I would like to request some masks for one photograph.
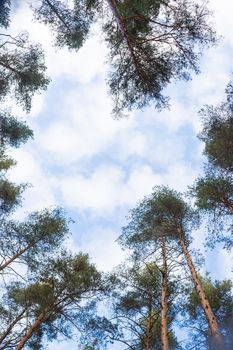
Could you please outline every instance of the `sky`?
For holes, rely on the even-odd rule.
[[[121,232],[121,227],[125,225],[128,212],[146,195],[150,194],[154,186],[164,184],[183,192],[195,179],[201,173],[204,160],[202,153],[203,145],[196,137],[201,128],[200,117],[197,112],[206,104],[217,104],[223,100],[225,87],[229,80],[232,69],[233,45],[233,28],[232,23],[233,3],[228,0],[210,0],[210,6],[214,12],[213,23],[220,39],[216,47],[203,51],[200,67],[201,73],[188,82],[174,82],[165,90],[171,99],[170,109],[159,112],[154,109],[152,105],[140,111],[132,111],[126,119],[114,120],[111,116],[111,99],[107,92],[106,81],[108,67],[106,63],[106,49],[97,27],[93,28],[90,37],[78,53],[53,48],[53,38],[48,28],[32,20],[32,15],[26,1],[22,0],[12,16],[11,31],[17,33],[28,29],[31,40],[41,43],[46,53],[47,74],[52,80],[46,92],[34,97],[32,111],[27,116],[18,106],[12,105],[12,112],[26,120],[34,132],[34,139],[18,149],[10,151],[17,162],[17,166],[10,172],[10,180],[32,184],[25,192],[23,206],[15,214],[19,219],[32,211],[56,205],[64,207],[67,213],[74,221],[70,226],[72,234],[66,246],[74,252],[83,251],[89,253],[92,260],[100,270],[109,271],[124,259],[125,254],[115,241]],[[231,256],[219,248],[207,253],[203,249],[203,231],[199,230],[194,236],[194,248],[201,248],[206,259],[206,268],[214,278],[231,277]],[[49,344],[48,349],[71,350],[78,348],[72,343]],[[113,344],[108,350],[114,350]]]

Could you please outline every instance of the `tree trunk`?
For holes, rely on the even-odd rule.
[[[9,70],[17,75],[20,75],[23,74],[8,64],[4,62],[0,61],[0,66],[1,66]]]
[[[26,333],[21,339],[19,343],[16,347],[15,350],[21,350],[29,339],[31,338],[35,331],[37,331],[41,324],[43,322],[46,315],[46,310],[45,310],[43,311],[42,311],[36,320],[33,324],[28,330]]]
[[[21,250],[12,257],[5,262],[5,263],[0,266],[0,271],[4,270],[7,266],[8,266],[15,260],[20,256],[26,252],[28,250],[34,246],[38,241],[33,241],[35,242],[32,242],[27,246]]]
[[[126,28],[123,20],[117,8],[117,5],[116,0],[106,0],[116,20],[119,27],[119,29],[132,55],[134,55],[133,47],[132,47],[130,39]]]
[[[149,82],[150,81],[149,74],[145,68],[143,66],[143,54],[142,49],[139,55],[138,51],[137,53],[139,47],[137,46],[136,37],[131,38],[126,25],[117,7],[117,1],[115,0],[106,0],[115,18],[124,41],[129,51],[129,54],[132,60],[132,65],[133,65],[135,69],[135,73],[139,78],[142,83],[143,83],[145,88],[150,92],[151,88]]]
[[[184,236],[182,231],[181,228],[177,228],[177,230],[179,237],[179,241],[186,259],[188,266],[189,267],[194,284],[195,288],[206,317],[208,324],[212,340],[212,341],[215,345],[216,350],[223,350],[224,348],[224,340],[222,335],[219,329],[217,322],[206,295],[203,289],[197,273],[185,243],[183,238]]]
[[[230,209],[228,210],[232,213],[230,214],[233,214],[233,204],[227,199],[223,197],[222,196],[221,200],[223,204],[224,204],[227,209]]]
[[[151,350],[151,320],[152,314],[151,316],[152,310],[152,295],[151,291],[149,291],[148,308],[148,313],[146,329],[146,350]]]
[[[71,31],[69,27],[65,21],[64,21],[62,17],[59,13],[55,6],[52,4],[50,0],[45,0],[45,1],[49,6],[58,18],[64,25],[68,30],[71,34]]]
[[[7,329],[0,338],[0,344],[2,344],[2,343],[5,339],[10,333],[11,331],[14,327],[22,318],[22,317],[26,311],[27,309],[26,307],[15,319],[8,327]]]
[[[162,350],[168,350],[168,345],[169,347],[168,340],[168,331],[167,312],[167,308],[168,310],[167,303],[167,266],[166,247],[166,243],[165,238],[162,238],[162,256],[163,260],[162,275],[162,301],[161,320],[161,334],[162,346]]]
[[[125,41],[127,45],[135,67],[138,72],[141,70],[139,66],[138,61],[135,55],[134,49],[131,42],[127,29],[121,15],[120,14],[117,8],[117,5],[116,0],[106,0],[109,5],[114,16],[116,20],[123,38]]]

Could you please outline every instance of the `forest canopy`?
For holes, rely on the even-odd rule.
[[[216,32],[210,3],[200,0],[121,0],[39,0],[26,3],[3,0],[0,4],[0,192],[0,349],[12,350],[31,349],[78,348],[82,350],[231,350],[233,345],[233,288],[229,270],[233,244],[233,115],[233,85],[231,76],[225,90],[225,95],[218,100],[214,94],[218,87],[217,74],[211,77],[201,71],[206,63],[205,49],[211,48],[207,66],[216,66],[212,53],[219,54],[217,46],[221,33]],[[98,48],[104,46],[107,60],[98,71]],[[198,73],[202,84],[198,85],[190,79]],[[160,113],[170,105],[171,111]],[[48,33],[48,44],[42,33]],[[39,28],[40,32],[34,33],[32,28]],[[49,34],[54,39],[51,48]],[[205,88],[209,92],[200,97]],[[121,120],[129,112],[130,118]],[[105,84],[109,95],[104,95]],[[96,43],[97,35],[102,42]]]

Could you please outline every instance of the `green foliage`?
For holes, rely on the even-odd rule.
[[[231,81],[226,88],[226,100],[217,106],[205,106],[200,112],[203,119],[203,129],[199,137],[205,144],[204,154],[207,156],[208,162],[206,167],[204,177],[198,178],[191,189],[191,193],[195,198],[197,207],[208,216],[208,228],[207,245],[213,248],[217,242],[224,242],[224,248],[230,249],[233,244],[233,228],[232,224],[233,206],[233,181],[232,183],[233,160],[232,156],[233,150],[233,87]]]
[[[203,119],[203,129],[199,137],[205,144],[205,148],[204,153],[207,157],[210,163],[225,170],[232,172],[233,170],[233,156],[232,158],[233,150],[233,92],[232,83],[230,82],[227,87],[226,92],[227,100],[216,107],[208,106],[202,109],[200,113]]]
[[[225,346],[225,350],[231,349],[233,344],[233,339],[232,335],[233,327],[233,306],[232,283],[230,280],[216,281],[213,282],[208,275],[204,278],[200,277],[204,290],[216,317],[221,330],[225,337],[226,342]],[[203,322],[204,316],[203,311],[200,304],[198,296],[196,291],[190,287],[190,288],[186,304],[183,306],[183,313],[187,311],[189,319],[186,322],[187,326],[191,324],[193,331],[190,332],[190,337],[197,338],[198,344],[204,344],[197,349],[210,349],[211,347],[209,340],[208,328],[205,322]]]
[[[124,343],[126,349],[146,349],[146,336],[148,329],[148,321],[150,325],[149,331],[150,335],[150,344],[151,348],[162,349],[161,336],[161,301],[162,279],[162,274],[158,266],[155,263],[151,262],[146,264],[143,268],[138,265],[128,268],[122,267],[117,273],[119,279],[117,289],[118,293],[114,295],[114,308],[113,319],[117,330],[114,335],[114,340]],[[175,336],[171,328],[175,315],[174,308],[172,304],[176,288],[174,283],[169,281],[168,284],[167,298],[169,307],[167,316],[168,320],[168,327],[169,349],[178,349],[178,344]]]
[[[31,129],[27,126],[25,122],[21,121],[20,121],[16,118],[10,115],[6,112],[2,112],[1,114],[0,112],[0,130],[1,146],[9,145],[12,147],[19,147],[21,143],[25,143],[29,140],[28,139],[33,137],[33,133]]]
[[[193,187],[193,194],[195,194],[196,200],[196,204],[200,209],[205,210],[209,212],[214,212],[218,215],[227,214],[233,214],[233,186],[232,179],[223,176],[208,175],[208,173],[206,177],[197,179],[196,183]],[[230,208],[232,205],[232,213]]]
[[[23,193],[24,186],[20,185],[16,186],[16,185],[9,181],[4,179],[0,179],[0,216],[1,216],[8,213],[13,211],[20,203],[21,197],[22,191]]]
[[[36,92],[46,89],[49,82],[48,78],[45,77],[44,73],[46,68],[44,64],[44,55],[40,45],[33,45],[28,42],[28,37],[27,33],[23,33],[15,38],[10,37],[11,42],[9,43],[5,37],[1,38],[0,63],[0,97],[2,101],[9,95],[15,98],[17,103],[19,103],[26,111],[30,111],[31,107],[31,99]]]
[[[51,339],[55,339],[59,334],[65,336],[69,337],[72,328],[79,333],[84,331],[85,327],[92,319],[94,310],[94,304],[90,302],[102,288],[101,275],[96,269],[94,265],[90,264],[89,260],[87,255],[81,253],[73,256],[64,252],[60,255],[53,259],[48,259],[46,263],[40,265],[35,274],[31,275],[31,280],[29,284],[18,283],[11,285],[8,289],[8,297],[11,301],[12,305],[21,309],[27,308],[27,319],[26,328],[22,333],[22,327],[26,326],[18,323],[12,333],[20,334],[20,338],[30,329],[39,316],[43,314],[43,318],[40,325],[39,325],[26,345],[32,344],[36,350],[36,341],[43,349],[43,345],[46,335]]]
[[[6,171],[10,169],[12,166],[16,165],[16,162],[11,158],[7,156],[2,152],[1,154],[0,152],[0,172]]]
[[[71,9],[64,3],[62,1],[54,0],[41,0],[41,3],[38,8],[35,8],[35,18],[44,23],[50,27],[56,37],[56,45],[59,47],[67,46],[70,49],[79,49],[83,44],[88,34],[90,25],[94,20],[97,1],[89,0],[78,0],[74,1],[73,8]]]
[[[10,13],[10,9],[11,1],[9,0],[1,0],[0,11],[0,26],[7,28],[9,25],[10,20],[9,17]]]
[[[233,229],[232,225],[233,205],[233,189],[232,176],[224,172],[209,167],[206,171],[205,177],[198,178],[190,190],[190,194],[195,198],[195,204],[207,218],[207,225],[208,233],[206,241],[208,246],[212,248],[214,247],[216,243],[220,242],[224,243],[224,248],[231,249],[233,242]]]
[[[154,188],[154,190],[152,194],[141,201],[137,207],[131,211],[129,224],[123,228],[123,232],[119,239],[120,243],[124,246],[133,247],[138,244],[155,242],[162,237],[167,237],[170,239],[178,239],[178,234],[177,227],[181,227],[184,235],[188,243],[189,236],[188,233],[192,228],[196,228],[199,223],[199,216],[182,198],[181,194],[164,186],[159,186]]]
[[[200,7],[193,1],[134,1],[133,7],[130,1],[111,1],[113,16],[107,20],[104,26],[104,30],[110,51],[110,62],[111,68],[109,76],[109,88],[114,100],[114,113],[117,115],[126,109],[141,108],[151,102],[155,103],[155,107],[159,109],[166,107],[168,101],[161,91],[174,79],[189,79],[189,71],[193,70],[198,73],[198,63],[199,53],[196,47],[215,43],[215,34],[208,22],[209,12],[203,3]]]
[[[90,30],[90,26],[98,20],[101,24],[110,51],[109,58],[110,65],[109,80],[109,89],[114,101],[114,114],[119,117],[126,110],[143,107],[152,101],[158,109],[168,106],[168,98],[162,94],[162,90],[174,79],[189,79],[191,70],[198,72],[198,63],[201,47],[212,45],[216,42],[215,32],[208,23],[210,15],[205,3],[198,4],[195,0],[164,1],[158,0],[141,1],[97,0],[74,0],[69,6],[65,1],[55,0],[40,0],[37,6],[33,4],[36,18],[50,27],[56,38],[56,45],[60,47],[66,46],[70,49],[79,49],[85,41]]]
[[[25,222],[19,222],[11,220],[1,222],[1,240],[3,244],[3,249],[0,249],[0,254],[4,260],[0,267],[0,271],[8,267],[13,262],[21,262],[26,263],[31,270],[37,270],[39,264],[46,262],[49,256],[53,256],[61,245],[68,232],[68,228],[67,221],[62,210],[58,208],[50,210],[46,209],[40,212],[35,212],[30,214]],[[9,258],[4,258],[5,255]]]
[[[11,295],[10,296],[14,301],[15,303],[20,305],[23,306],[27,305],[28,306],[32,306],[36,304],[39,305],[42,309],[48,305],[48,303],[52,303],[53,299],[53,285],[48,282],[44,282],[46,283],[37,283],[32,285],[27,288],[15,288],[11,291]]]

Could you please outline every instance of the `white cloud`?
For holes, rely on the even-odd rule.
[[[144,136],[138,131],[134,131],[134,122],[133,118],[118,121],[110,117],[111,111],[111,104],[106,92],[106,88],[102,79],[96,82],[91,82],[80,89],[80,87],[69,90],[62,98],[57,101],[57,112],[52,113],[58,113],[50,124],[48,119],[49,126],[38,133],[37,139],[39,147],[46,151],[50,152],[52,157],[60,162],[65,164],[74,162],[83,157],[90,157],[105,151],[113,146],[118,147],[122,139],[128,143],[124,146],[124,153],[137,153],[142,154],[144,146]],[[128,135],[131,130],[132,135]]]
[[[12,157],[17,160],[17,165],[9,171],[9,179],[17,184],[22,183],[26,183],[30,185],[25,191],[23,195],[24,200],[23,203],[23,207],[18,210],[16,216],[20,218],[30,211],[39,210],[49,207],[56,204],[54,194],[53,196],[52,184],[49,178],[46,174],[41,165],[39,160],[34,157],[30,152],[21,149],[17,149],[11,152]]]
[[[122,168],[110,165],[108,165],[98,167],[90,176],[80,175],[63,177],[59,183],[59,187],[62,193],[64,203],[67,207],[80,209],[80,211],[87,210],[91,210],[94,215],[106,216],[113,213],[117,208],[126,206],[129,207],[133,205],[143,196],[150,193],[153,186],[161,182],[161,175],[156,175],[150,167],[145,165],[134,167],[127,175]]]
[[[90,260],[93,263],[97,265],[99,270],[107,272],[113,268],[125,259],[126,255],[120,247],[116,240],[120,233],[110,228],[108,228],[98,225],[94,225],[88,229],[85,235],[86,239],[81,243],[77,240],[71,239],[68,243],[68,247],[72,252],[82,251],[89,254]]]
[[[159,185],[168,185],[180,191],[185,191],[189,185],[193,182],[198,173],[184,163],[175,163],[170,165],[166,171],[162,173],[157,173],[148,165],[139,164],[126,171],[118,166],[109,165],[101,166],[95,170],[92,174],[86,175],[78,175],[63,177],[58,183],[58,187],[62,193],[62,197],[65,205],[70,208],[75,208],[80,211],[87,210],[91,210],[94,215],[107,216],[112,215],[117,208],[121,207],[125,207],[129,208],[136,205],[136,202],[140,200],[146,195],[150,194],[154,186]]]
[[[169,186],[176,189],[177,190],[182,192],[187,190],[187,186],[192,184],[197,177],[199,173],[188,164],[186,163],[175,163],[168,166],[164,180]]]

